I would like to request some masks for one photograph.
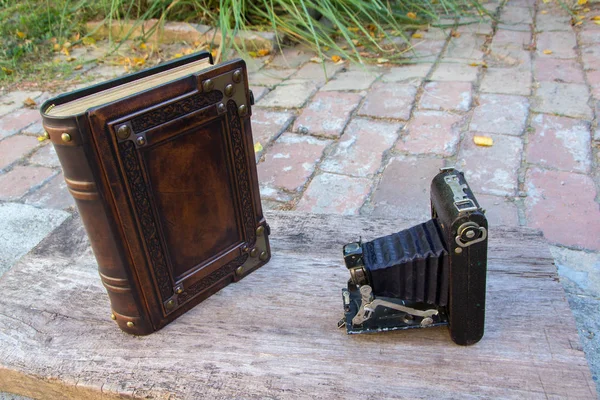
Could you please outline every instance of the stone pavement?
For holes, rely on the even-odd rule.
[[[408,65],[363,67],[354,65],[326,63],[328,82],[321,66],[310,61],[315,55],[298,47],[284,50],[282,54],[255,60],[249,78],[256,100],[252,118],[255,142],[261,143],[256,157],[264,208],[324,213],[361,214],[422,221],[429,218],[429,182],[441,166],[454,165],[464,171],[481,204],[486,208],[491,228],[498,224],[528,226],[542,230],[549,242],[578,324],[581,340],[596,382],[600,374],[600,177],[598,166],[600,162],[600,26],[589,20],[592,15],[600,15],[600,4],[592,4],[583,24],[572,27],[570,15],[554,1],[511,0],[506,3],[488,2],[486,6],[499,20],[457,26],[454,30],[431,28],[412,41],[414,51],[406,54]],[[74,211],[53,148],[35,137],[42,133],[38,111],[21,106],[28,96],[39,103],[50,94],[38,92],[10,92],[0,96],[0,202],[1,260],[7,270],[27,249],[16,248],[20,237],[29,249]],[[94,79],[103,79],[122,72],[118,68],[99,66],[83,72]],[[491,136],[493,147],[475,146],[473,136]]]

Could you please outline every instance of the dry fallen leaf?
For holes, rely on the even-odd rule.
[[[75,61],[77,59],[74,57],[70,56],[66,58],[66,61],[69,62]]]
[[[457,38],[459,38],[461,35],[461,33],[457,31],[453,30],[451,30],[451,36]]]
[[[588,0],[578,0],[577,3],[579,5],[584,5],[588,3]]]
[[[333,55],[332,57],[331,55],[331,60],[335,63],[336,63],[342,60],[342,58],[341,57],[337,55]]]
[[[473,141],[476,145],[481,146],[483,146],[488,147],[493,146],[493,140],[491,137],[483,136],[475,136],[473,137]]]
[[[424,36],[420,33],[414,33],[412,36],[412,38],[419,39],[417,38],[421,38]]]
[[[600,20],[596,20],[592,22],[596,23],[594,24],[600,25]]]
[[[30,97],[27,97],[23,102],[24,105],[28,107],[34,107],[38,104]]]
[[[600,15],[595,16],[591,17],[591,20],[596,21],[600,21]]]
[[[5,67],[1,67],[1,70],[7,75],[11,75],[14,71],[11,69]]]
[[[543,54],[549,55],[553,53],[552,50],[546,49],[547,50],[543,50]]]
[[[261,152],[263,150],[263,146],[262,145],[260,142],[256,142],[254,145],[254,149],[255,153]]]
[[[81,70],[83,66],[84,65],[80,64],[76,66],[75,65],[74,70]]]
[[[541,14],[545,14],[544,15],[548,13],[548,11],[547,10],[543,10],[542,9]]]
[[[487,68],[489,66],[486,63],[482,61],[483,62],[473,62],[469,63],[469,66],[475,67],[482,66],[483,68]]]
[[[412,12],[409,12],[406,14],[408,18],[412,19],[416,19],[417,17],[416,13]]]
[[[584,8],[582,11],[585,13],[589,12],[590,10],[590,8]]]
[[[16,34],[19,38],[23,39],[27,36],[26,35],[25,33],[18,30],[17,29]]]
[[[270,54],[270,50],[266,49],[262,49],[258,50],[258,55],[262,57],[266,56]]]
[[[377,61],[378,64],[386,63],[389,62],[389,59],[383,58],[378,58]]]
[[[176,53],[174,56],[174,58],[178,58],[183,57],[183,54],[181,53]]]
[[[317,63],[321,63],[324,61],[320,58],[315,56],[310,59],[311,62]]]
[[[96,42],[96,40],[92,37],[87,36],[82,39],[82,43],[86,46],[91,46],[95,44]]]

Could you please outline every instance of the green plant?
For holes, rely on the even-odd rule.
[[[280,45],[284,40],[305,44],[314,49],[321,58],[339,57],[363,63],[365,57],[383,57],[393,62],[401,57],[401,49],[393,43],[407,42],[406,31],[429,24],[443,16],[455,17],[471,13],[486,13],[477,0],[184,0],[41,0],[0,0],[0,69],[0,81],[15,80],[23,76],[51,77],[56,74],[68,72],[69,68],[52,61],[56,51],[66,44],[76,44],[84,39],[84,22],[94,19],[103,19],[109,24],[122,19],[147,20],[155,17],[159,22],[146,35],[150,34],[167,20],[195,22],[216,26],[224,39],[216,50],[217,58],[226,58],[233,49],[245,54],[257,50],[245,48],[233,40],[237,33],[248,30],[270,30],[276,32]]]

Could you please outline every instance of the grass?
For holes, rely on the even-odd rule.
[[[361,62],[370,57],[394,60],[401,56],[395,43],[408,41],[406,32],[446,16],[455,17],[470,12],[485,13],[477,0],[220,0],[85,0],[0,0],[0,70],[0,82],[8,82],[35,77],[39,79],[59,78],[69,72],[68,68],[53,60],[57,53],[85,40],[85,21],[103,19],[110,23],[122,19],[146,20],[154,17],[162,22],[169,20],[193,22],[217,26],[225,39],[216,50],[218,58],[228,54],[232,48],[245,54],[251,51],[236,44],[233,39],[238,32],[248,30],[268,30],[276,32],[279,43],[291,41],[304,44],[314,49],[321,58],[330,58],[332,54],[341,58]]]

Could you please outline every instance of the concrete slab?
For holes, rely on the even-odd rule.
[[[58,210],[53,210],[39,209],[32,206],[14,203],[5,203],[0,205],[0,276],[10,269],[18,259],[27,253],[64,221],[70,214],[66,212]]]

